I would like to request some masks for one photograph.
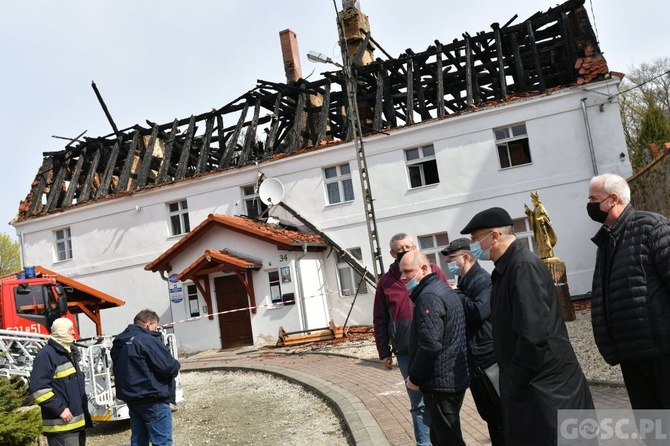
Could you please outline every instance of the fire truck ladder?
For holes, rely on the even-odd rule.
[[[48,337],[40,334],[23,332],[10,330],[0,330],[0,377],[20,376],[27,380],[30,376],[34,359],[39,350],[47,343]]]

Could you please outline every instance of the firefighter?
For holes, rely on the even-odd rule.
[[[85,429],[92,426],[85,390],[85,378],[79,366],[79,354],[76,346],[73,346],[75,332],[73,322],[65,317],[54,320],[51,329],[52,336],[35,357],[30,378],[29,393],[36,403],[40,406],[43,424],[42,431],[47,438],[48,446],[84,446],[86,442],[86,433]]]

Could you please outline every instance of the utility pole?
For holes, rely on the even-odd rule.
[[[374,209],[374,202],[370,185],[360,118],[357,99],[357,83],[352,70],[342,17],[337,10],[336,1],[332,0],[337,14],[338,33],[343,62],[342,66],[345,82],[348,104],[348,115],[349,123],[354,132],[354,140],[364,203],[364,210],[373,262],[374,277],[379,278],[384,273],[384,269]]]

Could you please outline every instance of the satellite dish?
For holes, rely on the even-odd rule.
[[[278,179],[274,178],[266,178],[261,184],[259,188],[259,197],[263,203],[270,206],[279,204],[283,198],[284,194],[284,188],[282,184]]]

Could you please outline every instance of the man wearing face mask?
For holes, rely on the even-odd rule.
[[[396,260],[390,266],[388,271],[381,277],[377,285],[374,302],[373,317],[375,341],[379,356],[385,368],[392,369],[392,354],[396,355],[398,365],[404,380],[407,376],[409,346],[409,332],[412,319],[413,304],[409,297],[409,293],[404,283],[400,280],[401,276],[399,265],[401,259],[406,253],[416,249],[412,238],[404,233],[398,233],[392,237],[389,244],[391,256]],[[429,427],[430,423],[421,392],[408,390],[415,437],[418,446],[430,445]],[[441,269],[435,265],[431,265],[432,272],[436,273],[438,277],[446,283],[447,279]]]
[[[425,254],[417,250],[412,250],[404,255],[400,263],[401,278],[410,292],[410,298],[414,302],[413,317],[410,334],[408,376],[405,381],[408,389],[422,392],[430,418],[430,439],[433,445],[464,445],[461,429],[459,413],[469,381],[467,354],[467,344],[465,336],[465,317],[462,305],[456,291],[432,272],[430,264]]]
[[[591,240],[598,246],[593,280],[591,306],[592,324],[596,343],[603,358],[611,365],[620,364],[630,401],[633,409],[670,409],[670,220],[660,214],[635,210],[630,203],[630,189],[625,179],[612,173],[594,177],[590,182],[587,212],[593,220],[603,225]]]
[[[452,241],[441,253],[446,257],[449,270],[458,277],[457,287],[464,309],[466,321],[466,333],[470,374],[470,390],[481,418],[487,423],[492,446],[505,445],[502,423],[498,385],[498,369],[493,346],[493,331],[491,319],[490,299],[492,286],[490,274],[482,268],[470,250],[470,239],[460,238]]]
[[[526,244],[516,239],[513,230],[513,222],[507,211],[497,206],[477,213],[460,233],[471,235],[471,253],[480,260],[492,260],[496,266],[491,276],[492,284],[491,305],[494,349],[500,372],[500,393],[503,425],[506,443],[510,445],[553,445],[557,443],[557,409],[595,409],[586,379],[577,360],[561,315],[558,298],[552,277],[541,259],[527,248]]]

